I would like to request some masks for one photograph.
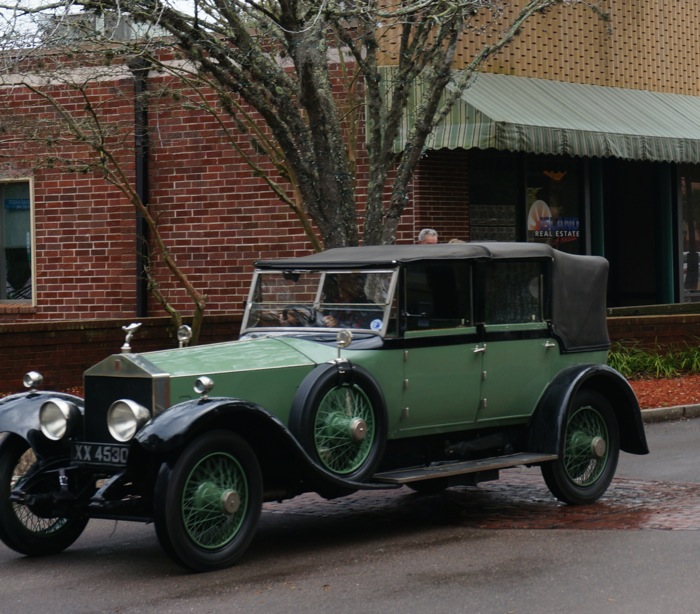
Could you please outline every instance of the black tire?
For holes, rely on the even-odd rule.
[[[159,473],[155,488],[154,519],[157,536],[165,552],[178,564],[195,571],[209,571],[228,567],[235,563],[246,550],[254,536],[260,518],[263,496],[263,484],[261,471],[256,455],[244,439],[229,431],[212,431],[201,436],[187,447],[172,466],[163,467]]]
[[[27,472],[34,460],[33,453],[25,440],[8,434],[0,443],[0,539],[10,548],[22,554],[30,556],[41,556],[55,554],[63,551],[75,542],[82,533],[88,521],[86,516],[66,517],[48,517],[38,516],[27,506],[10,501],[10,493],[14,483],[21,479]]]
[[[548,488],[555,497],[565,503],[575,505],[590,504],[599,499],[606,491],[614,477],[619,457],[620,444],[618,424],[613,409],[605,397],[595,391],[585,390],[575,394],[567,415],[564,433],[563,456],[557,460],[543,464],[541,470]]]
[[[359,366],[324,364],[310,373],[300,385],[291,408],[289,427],[302,446],[315,462],[327,471],[347,480],[360,481],[372,475],[382,458],[387,438],[387,421],[385,403],[377,383],[370,374]]]

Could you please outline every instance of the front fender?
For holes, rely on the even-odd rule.
[[[635,454],[645,454],[649,452],[639,405],[632,389],[626,379],[619,373],[607,365],[591,364],[574,366],[560,372],[552,381],[541,398],[531,421],[529,436],[529,450],[536,452],[561,454],[563,446],[564,427],[569,409],[575,395],[579,390],[588,389],[595,390],[607,398],[612,406],[618,421],[620,434],[620,446],[623,451]]]
[[[135,437],[136,442],[147,452],[164,457],[177,453],[198,435],[210,429],[227,428],[243,436],[254,449],[260,460],[264,461],[270,450],[274,450],[276,455],[282,452],[286,461],[299,466],[299,475],[317,491],[341,490],[350,491],[361,489],[386,489],[388,485],[377,483],[360,483],[342,479],[321,467],[308,455],[294,436],[278,418],[259,405],[241,399],[227,398],[207,398],[183,402],[170,408],[147,423]]]
[[[0,433],[4,432],[16,434],[30,443],[35,451],[43,449],[50,450],[59,445],[45,438],[40,430],[39,411],[42,403],[51,398],[59,398],[74,403],[82,415],[84,411],[84,400],[71,394],[48,391],[29,391],[16,394],[0,399]]]

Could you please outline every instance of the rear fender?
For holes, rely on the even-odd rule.
[[[578,390],[588,389],[597,391],[609,401],[618,420],[620,435],[620,446],[623,451],[635,454],[648,454],[648,449],[641,412],[635,395],[627,380],[619,373],[606,365],[594,364],[570,367],[559,373],[550,384],[540,400],[531,421],[529,436],[529,450],[536,452],[562,454],[563,448],[564,427],[568,411]]]

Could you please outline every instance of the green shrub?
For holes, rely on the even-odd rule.
[[[700,373],[700,347],[696,344],[688,344],[684,347],[666,347],[642,348],[636,343],[623,342],[615,342],[608,353],[608,364],[629,379],[660,378],[672,378],[691,373]]]

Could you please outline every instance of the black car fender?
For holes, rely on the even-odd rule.
[[[282,454],[289,466],[294,466],[300,477],[319,491],[340,491],[344,493],[360,489],[386,489],[386,484],[362,483],[340,478],[316,464],[281,420],[259,405],[241,399],[224,397],[213,398],[186,401],[171,407],[150,421],[136,434],[135,441],[144,451],[164,458],[175,457],[186,445],[203,432],[213,429],[228,429],[240,435],[251,445],[262,464],[264,472],[266,458],[273,453],[277,456]]]
[[[57,454],[64,449],[65,443],[50,441],[41,432],[39,417],[40,408],[45,401],[58,398],[73,403],[83,415],[84,411],[84,401],[79,397],[65,393],[46,391],[29,391],[16,394],[0,399],[0,433],[12,433],[28,441],[35,451],[43,455]]]
[[[626,379],[619,373],[607,365],[595,364],[573,366],[565,369],[552,380],[542,396],[535,410],[530,424],[528,449],[534,452],[562,454],[564,430],[567,415],[575,394],[580,390],[588,389],[597,391],[609,401],[616,415],[620,429],[620,446],[623,451],[635,454],[648,454],[648,449],[640,407],[632,389]]]

